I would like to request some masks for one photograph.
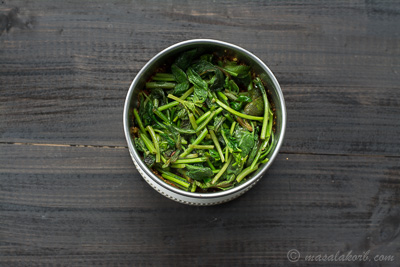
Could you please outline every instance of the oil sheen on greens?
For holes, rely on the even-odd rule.
[[[138,108],[134,108],[131,113],[131,132],[136,150],[142,155],[143,162],[167,183],[186,191],[197,192],[213,192],[221,190],[227,190],[244,182],[248,176],[269,160],[268,156],[275,144],[273,128],[273,110],[262,81],[256,76],[248,66],[241,64],[234,58],[229,59],[212,54],[205,54],[193,49],[179,55],[171,65],[153,75],[139,95]]]

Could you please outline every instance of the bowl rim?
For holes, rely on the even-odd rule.
[[[176,43],[164,49],[151,58],[140,70],[135,76],[130,86],[125,99],[123,114],[123,124],[125,136],[132,158],[151,179],[160,186],[177,194],[189,197],[203,199],[211,199],[234,194],[250,186],[255,182],[262,178],[264,174],[271,165],[278,154],[284,139],[286,128],[287,115],[284,97],[280,86],[275,76],[265,63],[252,53],[241,47],[230,43],[213,39],[192,39]],[[172,186],[166,183],[154,174],[144,163],[134,148],[131,139],[129,128],[129,109],[134,89],[139,81],[141,76],[160,58],[166,54],[179,48],[189,45],[197,45],[195,44],[202,45],[207,44],[220,46],[224,48],[239,51],[244,54],[260,66],[263,71],[268,75],[275,87],[282,110],[281,136],[278,141],[274,150],[268,162],[250,179],[249,179],[242,184],[228,190],[209,193],[202,193],[188,192]]]

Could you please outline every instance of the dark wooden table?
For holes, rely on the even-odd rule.
[[[400,266],[400,1],[275,1],[4,1],[0,2],[0,266],[122,266],[155,265],[191,266],[204,265],[237,266],[247,264],[278,266]],[[176,203],[163,197],[146,184],[133,165],[128,152],[122,125],[123,104],[129,85],[142,66],[159,51],[177,42],[195,38],[212,38],[234,43],[254,53],[268,65],[280,81],[287,105],[288,123],[285,140],[280,153],[273,165],[257,186],[238,199],[223,205],[208,207],[194,207]],[[306,256],[319,256],[337,255],[336,262],[307,262]],[[350,260],[341,263],[339,255],[368,255],[370,261]],[[287,257],[292,248],[300,252],[300,260],[292,263]],[[374,261],[376,255],[388,257],[385,261]]]

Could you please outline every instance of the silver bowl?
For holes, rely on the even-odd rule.
[[[194,39],[175,44],[163,50],[153,57],[137,74],[130,87],[126,97],[123,115],[123,122],[125,135],[131,157],[137,169],[147,183],[162,195],[178,202],[190,205],[213,205],[223,203],[234,199],[245,193],[261,179],[273,162],[276,157],[283,142],[286,126],[286,110],[284,98],[279,83],[269,68],[256,56],[244,49],[235,45],[217,40],[205,39]],[[174,187],[166,183],[155,175],[144,163],[133,145],[129,129],[131,122],[129,115],[129,110],[137,105],[137,101],[131,101],[136,100],[141,89],[145,87],[146,82],[159,66],[170,62],[179,54],[183,52],[195,48],[201,48],[208,52],[221,52],[227,55],[235,56],[239,61],[251,66],[253,71],[262,79],[275,105],[276,111],[275,140],[275,146],[269,156],[269,161],[261,166],[258,170],[248,177],[246,182],[229,190],[210,193],[197,193],[187,192]]]

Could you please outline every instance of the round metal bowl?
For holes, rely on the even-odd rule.
[[[147,183],[157,191],[167,197],[178,202],[191,205],[213,205],[223,203],[232,200],[245,193],[261,179],[273,162],[277,155],[283,141],[286,127],[286,109],[283,95],[279,84],[272,72],[261,60],[251,53],[244,49],[235,45],[221,41],[206,39],[194,39],[175,44],[165,49],[153,57],[138,73],[132,83],[127,94],[124,108],[123,119],[124,130],[130,154],[137,169]],[[270,153],[268,162],[264,164],[255,172],[248,177],[246,182],[229,190],[211,193],[197,193],[187,192],[174,187],[166,183],[156,176],[144,163],[133,145],[129,129],[132,120],[129,116],[129,110],[137,105],[137,101],[138,93],[145,87],[145,83],[155,71],[156,69],[164,64],[172,62],[177,55],[183,52],[195,48],[202,48],[206,52],[217,52],[236,57],[239,61],[251,66],[252,70],[262,79],[276,107],[275,146]]]

